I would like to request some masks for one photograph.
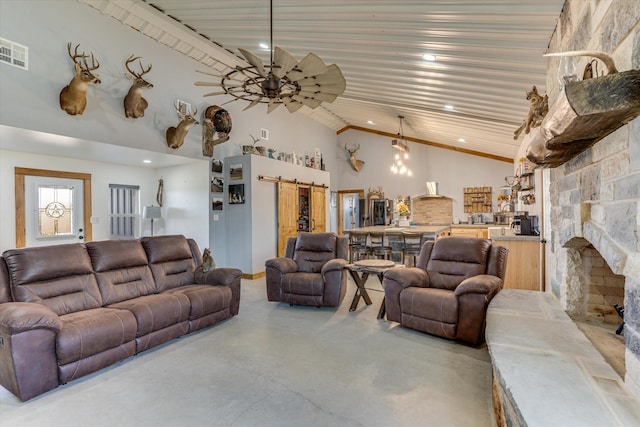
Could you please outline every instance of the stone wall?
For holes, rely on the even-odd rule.
[[[447,197],[424,197],[420,198],[413,198],[411,201],[411,221],[420,225],[449,225],[452,223],[453,213],[453,200]]]
[[[586,305],[589,278],[585,277],[583,253],[591,245],[599,252],[612,272],[624,276],[626,367],[625,382],[636,395],[640,396],[640,241],[638,231],[640,219],[640,118],[636,118],[572,160],[557,168],[552,169],[549,174],[550,208],[550,229],[546,258],[553,275],[547,278],[547,286],[559,299],[568,313],[576,313]],[[567,0],[549,47],[550,53],[574,50],[599,50],[613,55],[619,70],[640,69],[640,2],[636,0]],[[547,84],[550,106],[557,97],[561,86],[558,77],[559,59],[551,57],[548,61]],[[584,67],[592,58],[584,58],[577,61],[577,69],[580,76]]]

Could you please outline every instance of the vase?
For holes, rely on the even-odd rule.
[[[410,222],[408,216],[400,216],[399,219],[399,226],[409,226],[410,224]]]

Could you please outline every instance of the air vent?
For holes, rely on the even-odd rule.
[[[269,131],[266,129],[262,128],[261,131],[261,138],[259,139],[266,140],[264,141],[269,140]]]
[[[28,70],[28,47],[24,46],[3,38],[0,38],[0,61],[23,69]]]

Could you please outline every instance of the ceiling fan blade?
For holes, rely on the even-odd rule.
[[[207,93],[203,95],[205,97],[210,96],[214,96],[227,94],[227,92],[225,91],[221,91],[217,92],[213,92]]]
[[[312,98],[324,102],[332,102],[336,99],[338,95],[336,94],[320,92],[321,91],[309,91],[301,90],[297,95],[306,98]]]
[[[243,111],[245,111],[253,107],[258,104],[259,104],[262,99],[262,97],[261,97],[254,99],[248,106],[243,109]]]
[[[196,72],[219,78],[223,78],[225,76],[218,73],[216,74],[204,71],[198,70],[196,70]]]
[[[322,101],[319,100],[314,98],[306,98],[299,95],[295,95],[291,98],[293,99],[313,109],[314,109],[321,105]]]
[[[297,59],[292,55],[283,49],[275,46],[274,51],[274,63],[277,67],[273,67],[273,74],[280,78],[281,78],[297,65],[298,63]]]
[[[284,98],[283,97],[283,102],[290,113],[292,113],[296,111],[302,107],[303,105],[302,103],[295,101],[288,97]]]
[[[282,102],[271,99],[269,102],[267,109],[267,113],[270,113],[276,109],[281,105],[282,105]]]
[[[245,58],[258,72],[262,77],[266,77],[267,75],[261,59],[252,53],[244,49],[239,48],[239,50]]]
[[[308,77],[326,73],[328,71],[328,67],[324,63],[321,58],[313,53],[309,53],[299,62],[297,66],[286,74],[286,77],[293,81],[296,81]]]
[[[301,86],[318,85],[322,87],[328,86],[330,85],[334,87],[333,90],[337,92],[338,95],[342,94],[346,88],[346,82],[339,68],[334,64],[327,67],[327,72],[323,74],[299,80],[298,83]]]

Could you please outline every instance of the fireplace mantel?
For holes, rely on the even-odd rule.
[[[523,143],[527,148],[527,158],[533,163],[543,167],[557,167],[580,154],[600,140],[640,115],[640,70],[632,70],[566,84],[559,96],[540,125],[525,136]]]

